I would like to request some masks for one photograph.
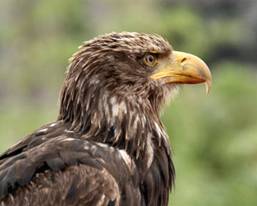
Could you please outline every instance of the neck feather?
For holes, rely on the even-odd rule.
[[[157,112],[151,105],[150,101],[146,99],[142,99],[134,96],[115,95],[105,90],[101,91],[88,90],[89,92],[83,96],[76,96],[72,97],[64,93],[61,100],[61,106],[59,120],[63,120],[68,123],[70,130],[81,133],[84,138],[88,138],[100,142],[109,144],[126,150],[129,154],[133,155],[137,158],[145,152],[146,146],[152,144],[151,141],[153,139],[160,145],[163,140],[167,141],[167,137]]]

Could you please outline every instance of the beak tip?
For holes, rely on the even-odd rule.
[[[211,88],[212,83],[211,85],[211,80],[207,80],[205,83],[206,93],[207,96],[210,92]]]

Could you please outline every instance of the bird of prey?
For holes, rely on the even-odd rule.
[[[32,206],[138,206],[167,206],[170,191],[174,182],[175,172],[171,157],[169,140],[159,116],[160,109],[165,102],[181,84],[190,84],[205,83],[209,89],[211,85],[211,74],[206,64],[199,58],[191,54],[174,51],[169,43],[159,35],[130,32],[106,34],[85,42],[71,58],[60,95],[60,110],[56,121],[45,125],[23,139],[0,156],[0,206]]]

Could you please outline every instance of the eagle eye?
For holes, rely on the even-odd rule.
[[[152,67],[156,65],[157,63],[157,57],[152,54],[146,54],[144,57],[144,63],[148,66]]]

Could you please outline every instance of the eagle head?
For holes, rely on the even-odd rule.
[[[211,85],[211,74],[206,64],[199,58],[191,54],[174,51],[169,43],[159,35],[147,34],[131,32],[123,32],[121,33],[112,33],[100,36],[84,43],[79,49],[71,58],[66,77],[61,93],[61,105],[59,118],[70,124],[72,129],[85,133],[94,134],[97,132],[111,131],[104,135],[106,142],[112,136],[124,136],[129,139],[126,135],[133,136],[137,131],[146,127],[151,127],[146,122],[151,118],[157,125],[161,126],[158,113],[161,105],[179,84],[187,84],[206,83],[208,91]],[[124,131],[130,131],[130,133],[124,135]]]

